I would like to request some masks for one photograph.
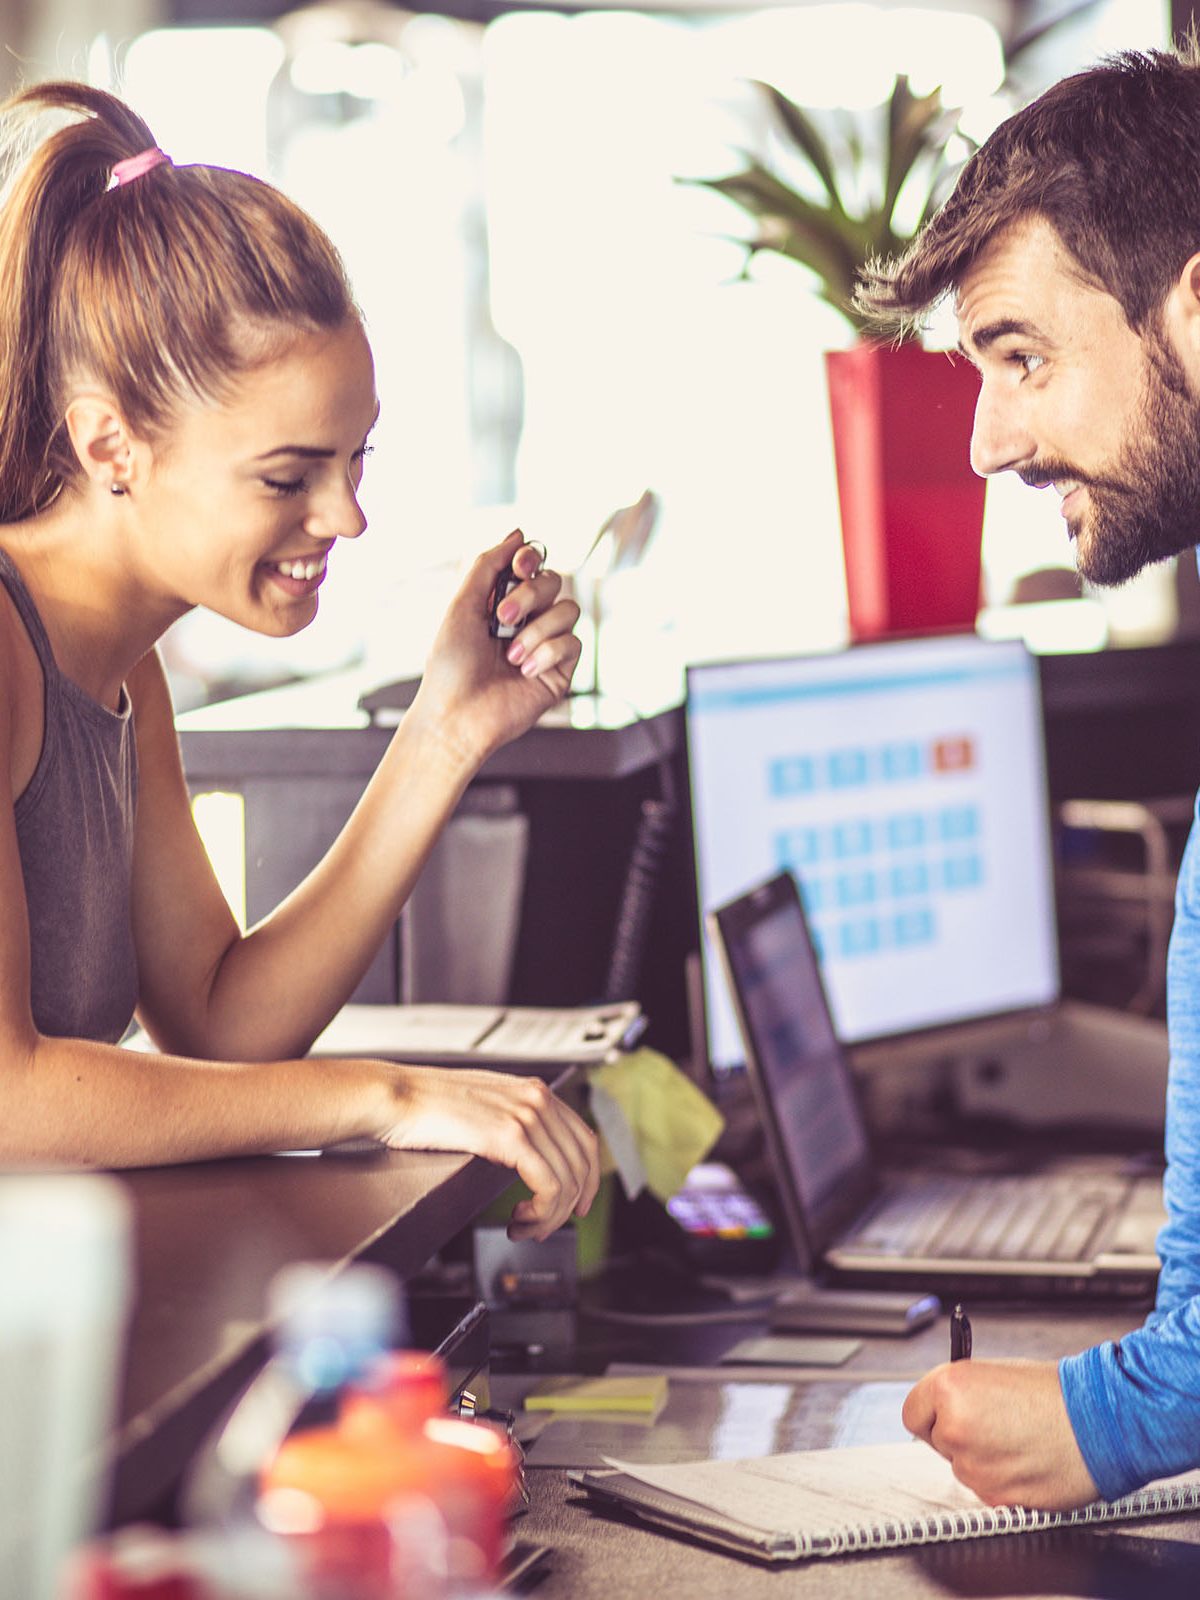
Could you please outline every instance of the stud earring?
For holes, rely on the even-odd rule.
[[[110,493],[114,496],[123,496],[127,492],[124,486],[114,481],[110,485]]]

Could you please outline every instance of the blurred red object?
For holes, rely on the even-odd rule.
[[[447,1375],[437,1359],[418,1352],[386,1356],[372,1371],[367,1382],[344,1392],[334,1425],[301,1431],[288,1438],[260,1476],[259,1517],[266,1527],[294,1541],[304,1552],[307,1579],[315,1595],[338,1600],[386,1600],[398,1594],[412,1600],[479,1592],[496,1580],[503,1551],[506,1515],[516,1486],[517,1462],[511,1446],[492,1428],[446,1415]]]
[[[62,1600],[214,1600],[213,1591],[202,1580],[187,1571],[188,1558],[170,1534],[156,1527],[122,1530],[111,1540],[80,1548],[67,1561],[61,1592]]]

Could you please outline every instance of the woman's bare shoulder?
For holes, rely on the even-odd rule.
[[[169,711],[171,703],[168,680],[158,645],[151,647],[132,669],[127,680],[127,688],[134,708],[161,709],[164,704]]]
[[[11,773],[11,792],[14,798],[23,792],[37,765],[43,739],[44,687],[41,665],[17,606],[7,588],[0,583],[0,738],[3,742],[2,760]]]
[[[126,685],[132,706],[139,756],[144,773],[151,767],[165,762],[165,770],[176,771],[180,765],[172,699],[166,670],[157,645],[142,657],[127,676]]]

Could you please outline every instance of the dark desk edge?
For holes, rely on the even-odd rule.
[[[264,1321],[240,1346],[219,1350],[209,1362],[185,1375],[155,1403],[123,1422],[115,1432],[108,1521],[113,1525],[161,1513],[172,1497],[192,1456],[208,1433],[270,1356],[271,1329]],[[371,1235],[349,1242],[339,1267],[359,1260],[380,1262],[402,1276],[419,1270],[434,1252],[504,1191],[514,1179],[511,1171],[479,1158],[464,1157],[456,1169],[426,1192],[407,1210],[380,1225]],[[148,1262],[139,1269],[139,1289],[144,1293],[153,1286],[145,1281],[154,1268]],[[130,1365],[146,1354],[130,1344]],[[136,1180],[130,1185],[137,1205]],[[354,1157],[321,1158],[352,1161]]]

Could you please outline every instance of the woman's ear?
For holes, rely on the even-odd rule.
[[[115,403],[101,392],[82,392],[73,397],[67,407],[64,420],[73,449],[82,469],[92,484],[114,494],[128,493],[137,478],[142,452]]]

